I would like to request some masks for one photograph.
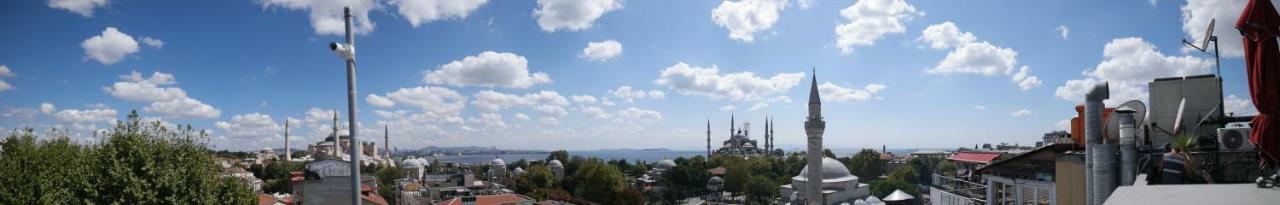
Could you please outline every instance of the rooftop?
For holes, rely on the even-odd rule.
[[[1259,188],[1254,184],[1199,184],[1195,185],[1160,185],[1138,186],[1119,186],[1106,201],[1106,205],[1117,204],[1160,204],[1165,205],[1188,204],[1274,204],[1280,200],[1280,189],[1269,189]]]

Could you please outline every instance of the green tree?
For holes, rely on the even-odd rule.
[[[558,184],[555,182],[554,173],[546,166],[540,165],[530,166],[530,169],[526,172],[515,177],[515,188],[518,193],[522,193],[530,195],[532,197],[540,199],[546,199],[548,193],[539,193],[538,190],[549,189],[553,189]]]
[[[952,175],[956,172],[957,168],[956,164],[953,162],[946,160],[942,160],[937,163],[935,170],[936,173],[940,173],[944,175],[948,175],[948,176]]]
[[[882,167],[884,166],[884,162],[880,158],[880,153],[872,149],[863,149],[855,154],[849,161],[848,167],[853,174],[864,179],[875,179],[883,174]]]
[[[870,191],[873,195],[878,197],[883,198],[889,194],[896,190],[901,190],[913,196],[919,197],[919,193],[918,186],[902,180],[879,180],[871,183]]]
[[[127,120],[118,122],[112,130],[104,133],[103,142],[93,146],[74,145],[65,135],[55,136],[49,141],[37,142],[37,137],[31,131],[11,133],[4,141],[4,150],[0,154],[0,199],[0,204],[239,204],[253,204],[256,199],[249,188],[234,178],[217,176],[220,170],[212,161],[213,152],[207,149],[205,133],[192,130],[189,126],[171,129],[156,122],[142,122],[136,111],[129,113]]]
[[[769,204],[770,200],[774,198],[778,195],[778,184],[767,177],[760,175],[753,175],[746,183],[746,194],[748,197],[748,204]]]
[[[749,166],[741,162],[731,162],[726,164],[726,168],[724,190],[728,192],[738,194],[746,192],[746,183],[752,175]]]
[[[570,156],[566,150],[557,150],[549,153],[548,157],[544,161],[549,162],[552,160],[558,160],[562,162],[562,163],[566,163],[569,162]]]
[[[908,165],[906,166],[900,167],[894,170],[887,176],[888,180],[898,180],[905,181],[912,184],[919,184],[918,177],[919,179],[919,174],[916,168],[912,165]]]
[[[643,204],[643,195],[628,188],[625,179],[620,171],[614,167],[607,164],[596,159],[584,160],[584,161],[573,174],[576,181],[576,186],[573,192],[575,196],[582,198],[586,200],[603,204]]]

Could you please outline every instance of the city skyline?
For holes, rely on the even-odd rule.
[[[776,121],[778,148],[798,148],[804,145],[803,119],[810,69],[817,69],[826,122],[826,148],[951,148],[1003,142],[1033,145],[1046,132],[1062,130],[1088,87],[1099,81],[1111,81],[1113,103],[1146,98],[1146,83],[1153,78],[1214,73],[1214,56],[1187,49],[1180,39],[1199,40],[1210,18],[1217,18],[1227,111],[1242,114],[1255,113],[1247,95],[1238,32],[1229,25],[1244,2],[1214,4],[1206,1],[1044,2],[958,2],[882,0],[836,1],[444,1],[349,1],[356,15],[361,141],[381,142],[382,127],[389,126],[391,146],[403,149],[431,146],[494,146],[513,149],[574,150],[633,148],[705,149],[705,122],[710,118],[712,142],[725,141],[729,115],[762,131],[766,114]],[[343,63],[324,47],[330,42],[341,42],[341,4],[306,1],[266,0],[256,1],[149,2],[113,1],[7,1],[4,22],[9,32],[0,32],[0,97],[0,128],[70,128],[74,139],[93,142],[92,130],[107,129],[131,110],[138,110],[144,118],[209,130],[213,149],[248,150],[283,147],[284,121],[291,121],[291,144],[320,142],[329,132],[334,110],[346,120]]]

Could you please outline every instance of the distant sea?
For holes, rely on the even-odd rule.
[[[651,151],[629,150],[612,150],[608,151],[569,151],[570,156],[594,157],[606,160],[624,159],[631,163],[642,161],[651,163],[664,159],[674,159],[678,157],[690,158],[699,155],[705,155],[705,151],[687,151],[671,150]],[[454,163],[485,163],[494,159],[494,155],[465,155],[461,156],[447,156],[437,157],[441,162]],[[497,156],[506,162],[511,163],[523,159],[527,161],[544,160],[549,154],[502,154]]]

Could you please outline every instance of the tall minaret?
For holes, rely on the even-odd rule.
[[[774,132],[776,128],[776,124],[773,123],[772,119],[771,117],[769,121],[770,123],[770,128],[769,132],[770,136],[769,142],[770,146],[770,151],[771,155],[774,149],[778,149],[776,147],[776,135]]]
[[[811,88],[808,109],[808,116],[805,124],[805,128],[807,136],[808,146],[807,154],[806,158],[808,170],[804,187],[806,204],[823,204],[821,188],[822,174],[823,149],[822,138],[825,128],[825,122],[821,114],[821,104],[818,89],[816,82],[816,67],[811,83]]]
[[[731,117],[730,130],[729,135],[731,139],[736,134],[735,129],[735,123],[733,113],[731,113]]]
[[[389,147],[389,125],[384,124],[384,147],[383,151],[385,155],[386,159],[391,159],[391,155]]]
[[[291,152],[289,144],[289,131],[288,133],[289,125],[289,121],[287,117],[286,118],[286,119],[284,131],[284,139],[285,149],[284,149],[286,161],[292,161]]]
[[[769,143],[769,138],[771,137],[769,132],[770,128],[770,125],[768,120],[768,116],[766,113],[766,118],[764,122],[764,135],[763,133],[764,139],[764,144],[763,149],[767,152],[769,149],[770,144]]]
[[[707,135],[706,142],[707,156],[706,154],[707,159],[710,159],[712,153],[711,148],[711,126],[709,118],[708,117],[707,126]]]

